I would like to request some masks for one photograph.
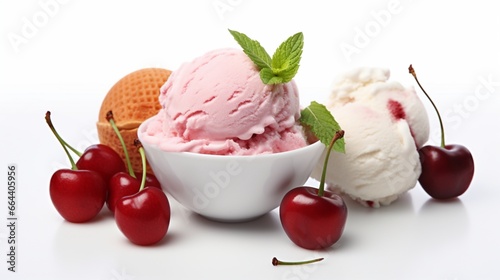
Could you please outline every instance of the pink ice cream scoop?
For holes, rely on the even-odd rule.
[[[300,113],[300,109],[298,91],[294,81],[278,85],[266,85],[261,81],[258,69],[243,51],[236,49],[219,49],[210,52],[183,65],[172,74],[161,89],[159,98],[162,109],[145,131],[144,139],[158,144],[161,149],[168,151],[182,151],[211,154],[232,155],[246,155],[287,151],[305,146],[306,142],[302,127],[297,123]]]

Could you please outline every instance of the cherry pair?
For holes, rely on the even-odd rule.
[[[82,153],[79,152],[64,141],[59,135],[52,124],[50,110],[45,115],[46,122],[62,146],[70,161],[71,165],[71,169],[61,169],[56,171],[52,176],[50,182],[50,197],[56,209],[63,218],[69,222],[78,223],[86,222],[94,218],[101,210],[106,200],[108,187],[107,183],[114,174],[125,170],[125,166],[123,161],[119,155],[111,148],[105,145],[99,144],[90,146]],[[68,150],[69,149],[80,157],[76,163],[71,156]]]
[[[78,223],[86,222],[94,218],[101,210],[105,202],[110,210],[115,213],[115,219],[119,228],[129,240],[138,245],[151,245],[162,239],[167,232],[170,218],[170,208],[167,197],[161,189],[161,185],[154,175],[146,173],[144,152],[142,146],[138,143],[140,153],[143,158],[143,172],[138,180],[133,172],[123,140],[112,118],[112,113],[108,112],[110,122],[115,129],[125,151],[129,173],[126,173],[125,164],[117,152],[108,146],[100,144],[90,146],[82,154],[64,141],[56,131],[50,118],[50,112],[47,112],[45,118],[47,123],[66,153],[71,163],[71,169],[62,169],[55,172],[52,176],[50,183],[50,193],[51,199],[56,209],[64,219],[71,222]],[[76,164],[67,149],[72,151],[80,157]]]
[[[107,206],[115,214],[115,222],[122,233],[132,242],[138,245],[151,245],[157,243],[164,237],[167,232],[170,220],[170,205],[167,197],[161,189],[161,185],[154,175],[146,173],[146,160],[144,149],[137,139],[134,144],[138,149],[141,156],[143,170],[138,179],[134,173],[126,146],[119,130],[114,121],[112,111],[109,111],[106,116],[121,143],[124,153],[128,169],[128,172],[118,172],[111,178],[107,202]]]

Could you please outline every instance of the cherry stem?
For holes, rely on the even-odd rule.
[[[313,263],[318,262],[323,260],[325,258],[320,258],[304,261],[297,262],[279,261],[275,256],[272,260],[272,262],[273,266],[284,265],[300,265]]]
[[[106,118],[112,127],[118,138],[120,142],[123,149],[126,160],[127,166],[129,173],[129,175],[133,177],[134,178],[136,178],[130,159],[129,154],[122,136],[114,120],[112,111],[111,110],[107,112],[106,117]]]
[[[54,128],[50,119],[50,112],[49,110],[46,114],[46,120],[49,125],[49,126],[54,133],[55,131],[56,136],[62,145],[67,147],[68,148],[79,157],[81,157],[82,153],[77,150],[69,144],[63,139],[60,137],[58,137],[58,135]],[[47,113],[48,115],[48,121],[47,118]]]
[[[335,133],[335,134],[330,143],[326,154],[324,163],[321,177],[320,184],[317,195],[320,197],[324,195],[325,182],[326,176],[327,166],[331,152],[332,149],[336,141],[344,136],[344,130],[340,130]]]
[[[143,190],[145,186],[146,178],[146,170],[147,172],[146,165],[146,158],[145,154],[144,149],[141,143],[138,139],[135,139],[134,144],[137,148],[138,146],[138,150],[141,156],[142,168],[142,177],[139,192]]]
[[[444,148],[445,146],[445,137],[444,128],[441,116],[437,107],[433,101],[424,89],[420,83],[418,79],[415,71],[411,64],[409,67],[409,73],[413,76],[417,83],[420,88],[426,96],[429,101],[430,101],[436,112],[439,120],[441,133],[441,147]]]
[[[51,117],[51,112],[49,111],[47,111],[45,117],[46,122],[53,133],[63,148],[66,154],[70,161],[72,168],[70,169],[74,170],[78,170],[78,169],[66,146],[65,142],[60,136],[55,129],[51,120],[50,115]]]
[[[81,152],[77,150],[65,141],[62,139],[60,140],[63,140],[63,144],[79,157],[83,156],[82,155],[82,152]]]

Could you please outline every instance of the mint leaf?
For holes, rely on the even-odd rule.
[[[286,83],[294,77],[298,70],[303,48],[304,42],[304,38],[302,32],[299,32],[289,38],[279,46],[273,55],[271,63],[271,67],[274,73],[278,76],[282,77]]]
[[[323,105],[313,100],[310,105],[302,110],[301,113],[300,122],[304,125],[311,129],[311,130],[320,141],[328,147],[334,136],[337,131],[341,130],[340,126],[334,118],[328,109]],[[345,143],[343,138],[336,141],[333,147],[334,150],[338,152],[345,153]]]
[[[247,35],[233,30],[228,29],[234,38],[243,49],[244,53],[254,62],[260,71],[260,77],[264,84],[280,84],[289,82],[294,78],[298,71],[301,58],[304,41],[302,31],[290,37],[277,48],[272,58],[270,56],[260,44],[258,41],[250,39]]]
[[[278,76],[276,76],[272,69],[268,68],[263,68],[260,72],[260,76],[263,83],[266,84],[271,85],[284,83],[282,78]]]
[[[274,72],[275,74],[275,76],[280,77],[282,81],[282,83],[286,83],[292,80],[298,72],[299,66],[297,63],[296,65],[292,65],[292,66],[279,71],[280,72]]]
[[[250,39],[247,35],[233,30],[228,29],[233,37],[243,49],[244,53],[255,63],[260,70],[267,68],[271,68],[271,64],[272,60],[270,56],[266,51],[260,44],[258,41]]]

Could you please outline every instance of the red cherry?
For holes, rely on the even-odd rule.
[[[63,148],[71,164],[72,169],[62,169],[57,171],[52,175],[49,186],[50,196],[53,204],[62,217],[70,222],[79,223],[89,221],[97,215],[103,207],[107,193],[107,186],[105,181],[99,173],[89,170],[78,170],[78,169],[66,146],[66,142],[61,138],[55,129],[50,118],[50,111],[48,111],[45,117],[47,124]]]
[[[138,178],[135,178],[128,174],[124,172],[117,173],[110,179],[109,184],[108,196],[106,202],[107,207],[110,211],[114,212],[116,203],[120,198],[131,195],[135,194],[139,191],[141,183],[142,175]],[[146,180],[145,185],[151,187],[157,188],[161,190],[161,186],[156,178],[151,174],[146,174]]]
[[[124,172],[119,172],[112,176],[109,182],[108,196],[106,200],[106,204],[108,208],[111,212],[114,212],[116,203],[121,197],[132,195],[138,192],[140,188],[140,181],[135,178]]]
[[[445,137],[444,128],[441,116],[437,107],[420,83],[411,64],[408,69],[421,89],[433,106],[437,114],[439,121],[441,133],[441,146],[425,146],[419,149],[420,158],[422,169],[419,179],[419,183],[430,196],[436,199],[448,199],[455,198],[461,195],[468,189],[474,174],[474,162],[471,152],[465,147],[461,145],[445,145]]]
[[[106,198],[107,188],[106,183],[99,174],[93,171],[85,170],[80,170],[62,169],[55,172],[52,176],[50,182],[50,194],[51,200],[56,209],[63,218],[70,222],[77,223],[87,222],[95,217],[99,213],[103,206]]]
[[[343,200],[339,195],[326,191],[323,196],[318,196],[318,189],[311,187],[300,187],[290,190],[284,197],[280,206],[280,219],[286,234],[297,245],[303,248],[312,250],[328,248],[339,240],[343,232],[347,217],[347,208]]]
[[[119,172],[125,172],[126,170],[125,164],[119,154],[115,150],[110,147],[106,145],[100,144],[96,144],[88,147],[83,153],[79,159],[76,164],[79,169],[92,170],[97,172],[102,175],[107,184],[113,175]]]
[[[422,167],[422,172],[419,178],[419,182],[425,191],[432,197],[436,199],[448,199],[457,197],[463,194],[468,188],[472,180],[474,173],[474,163],[473,158],[469,150],[465,147],[461,145],[446,145],[445,148],[434,146],[423,146],[419,151]]]
[[[142,172],[138,178],[136,176],[132,166],[126,145],[120,132],[114,121],[112,111],[108,111],[106,117],[120,142],[125,156],[125,162],[127,166],[128,173],[124,172],[118,172],[112,176],[109,182],[109,191],[106,203],[110,211],[114,212],[116,203],[120,199],[125,196],[136,194],[140,189],[143,176]],[[146,173],[145,186],[155,187],[161,189],[161,185],[154,175]],[[145,174],[145,167],[143,171]]]
[[[170,205],[167,197],[160,187],[145,187],[147,178],[146,169],[146,159],[144,149],[137,139],[134,144],[137,146],[142,160],[143,171],[141,179],[140,187],[135,194],[121,197],[116,200],[114,208],[116,224],[123,234],[133,243],[139,245],[151,245],[160,241],[166,235],[170,220]],[[127,186],[125,191],[129,191],[135,186]],[[119,194],[125,192],[124,188],[120,188]],[[117,177],[125,177],[117,175]]]
[[[295,188],[286,193],[281,202],[280,207],[280,219],[284,230],[288,237],[297,245],[303,248],[313,250],[327,248],[337,242],[342,235],[347,218],[347,208],[341,196],[324,190],[326,169],[330,153],[333,146],[337,140],[343,137],[345,131],[339,130],[335,135],[331,141],[325,159],[320,186],[318,189],[311,187],[304,186]]]
[[[160,241],[166,234],[168,230],[170,219],[170,206],[167,198],[164,192],[157,188],[151,187],[147,187],[133,195],[124,197],[118,200],[115,207],[115,220],[117,225],[120,230],[132,243],[145,246],[154,244]]]
[[[154,174],[148,173],[146,175],[146,185],[151,187],[155,187],[161,189],[162,189],[161,183],[159,181]],[[142,174],[140,174],[139,173],[138,178],[139,181],[142,180]]]

